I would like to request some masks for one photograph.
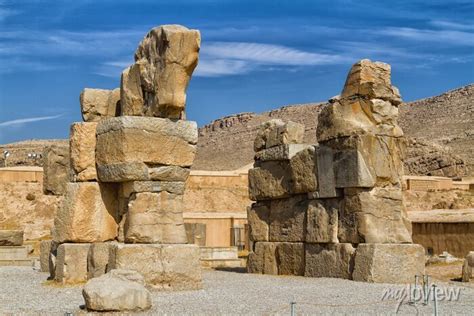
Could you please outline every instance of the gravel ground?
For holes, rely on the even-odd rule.
[[[381,300],[384,290],[390,288],[401,288],[401,286],[363,283],[337,279],[254,275],[234,272],[205,270],[204,275],[204,289],[196,291],[174,292],[153,292],[153,309],[146,314],[275,314],[290,315],[290,302],[295,301],[296,314],[396,314],[397,301],[393,299],[386,301]],[[11,313],[62,315],[68,311],[76,314],[86,313],[78,307],[84,303],[81,293],[82,286],[66,287],[58,287],[46,281],[47,274],[38,272],[26,267],[0,267],[0,314]],[[459,301],[444,301],[439,303],[440,314],[472,314],[474,310],[474,288],[470,283],[467,287],[460,283],[439,283],[440,288],[448,287],[461,289]],[[421,303],[412,306],[404,301],[399,310],[399,314],[412,314],[433,315],[433,304],[424,307]]]

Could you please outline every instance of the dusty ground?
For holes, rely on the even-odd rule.
[[[255,275],[233,272],[206,270],[204,274],[204,289],[196,291],[174,292],[153,292],[153,309],[145,314],[207,314],[211,315],[230,314],[290,314],[290,302],[296,302],[295,307],[297,314],[382,314],[395,314],[398,302],[394,299],[386,300],[381,299],[386,289],[402,289],[402,286],[363,283],[337,279],[271,276]],[[30,268],[14,267],[0,267],[0,314],[13,313],[63,315],[67,312],[86,313],[79,308],[83,303],[80,286],[60,288],[45,282],[47,274],[34,271]],[[474,308],[474,288],[458,283],[437,283],[441,287],[452,287],[461,289],[459,301],[453,302],[439,302],[440,314],[470,314]],[[399,310],[400,314],[415,314],[430,315],[434,312],[432,302],[427,307],[421,304],[409,305],[405,299]]]

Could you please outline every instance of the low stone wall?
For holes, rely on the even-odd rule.
[[[43,182],[43,169],[40,167],[8,167],[6,168],[0,168],[0,183],[23,182]]]

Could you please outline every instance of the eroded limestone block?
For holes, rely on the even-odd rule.
[[[139,180],[148,180],[149,176],[147,166],[153,167],[155,166],[170,165],[182,167],[188,167],[192,165],[196,153],[197,133],[197,126],[195,122],[178,120],[174,122],[168,119],[145,117],[137,117],[126,116],[109,119],[99,122],[97,129],[97,141],[96,154],[99,178],[102,182],[117,178],[121,175],[127,176],[124,180],[119,179],[115,182]],[[114,170],[109,170],[107,166],[113,166]],[[133,179],[135,172],[139,178]],[[127,165],[132,164],[133,168]]]
[[[308,202],[306,199],[306,195],[299,195],[284,199],[278,199],[269,201],[270,213],[269,240],[276,242],[303,242],[305,239],[305,231],[306,215],[308,208]]]
[[[332,148],[326,146],[320,145],[315,148],[316,152],[317,175],[318,191],[317,190],[318,198],[333,198],[339,196],[339,195],[336,189],[336,181],[334,171],[334,156]]]
[[[304,275],[310,277],[328,277],[335,278],[352,279],[352,275],[354,266],[355,249],[350,243],[337,243],[333,244],[305,244],[305,271]]]
[[[69,180],[70,162],[69,147],[54,145],[46,147],[43,153],[43,190],[45,194],[62,195],[66,193],[66,186]]]
[[[120,99],[120,89],[109,90],[101,89],[95,89],[85,88],[81,93],[80,98],[80,102],[82,115],[84,122],[97,122],[103,119],[116,116],[119,105]]]
[[[464,261],[464,263],[462,269],[462,278],[461,276],[462,282],[469,282],[471,279],[473,274],[474,260],[474,251],[470,251],[472,252],[469,252]]]
[[[317,191],[317,174],[315,154],[315,148],[311,146],[294,155],[294,157],[287,161],[266,161],[257,163],[255,168],[249,170],[249,192],[251,200],[263,200],[283,198],[294,194],[298,194]]]
[[[201,39],[199,31],[190,29],[179,25],[163,25],[152,29],[140,43],[135,53],[135,64],[122,75],[121,93],[122,101],[122,112],[127,115],[151,116],[178,119],[184,118],[186,99],[186,90],[193,71],[197,65]]]
[[[253,204],[248,208],[247,217],[249,228],[249,236],[250,240],[254,242],[259,241],[268,241],[269,239],[270,210],[269,203],[267,202],[259,202]]]
[[[390,188],[375,188],[371,190],[356,189],[350,190],[345,190],[343,206],[340,210],[339,219],[338,237],[340,242],[361,243],[412,243],[410,223],[407,218],[402,201],[402,194],[399,188]]]
[[[141,311],[149,309],[152,305],[151,294],[144,286],[143,277],[136,271],[118,269],[88,281],[84,288],[82,293],[85,300],[86,308],[91,311]]]
[[[128,211],[124,228],[126,243],[151,243],[174,244],[185,244],[187,241],[183,217],[183,204],[182,195],[177,195],[163,191],[158,193],[145,192],[141,193],[134,193],[131,197],[128,204]]]
[[[149,167],[148,170],[149,179],[155,181],[167,181],[182,182],[186,182],[187,179],[190,173],[190,168],[184,168],[177,166],[157,166],[155,167]]]
[[[289,160],[295,156],[299,152],[303,150],[308,148],[314,145],[304,144],[283,144],[285,145],[280,145],[266,149],[263,149],[255,154],[255,160],[260,161],[266,161],[285,160]]]
[[[114,243],[107,242],[105,243],[94,243],[90,244],[90,245],[87,257],[87,273],[88,279],[96,278],[101,276],[107,272],[107,266],[109,261],[111,245]]]
[[[319,199],[317,200],[310,200],[308,203],[306,224],[305,237],[305,241],[309,243],[338,243],[338,215],[341,204],[340,199]]]
[[[72,123],[70,130],[70,152],[71,166],[74,174],[72,179],[75,181],[86,181],[97,180],[95,152],[96,148],[96,134],[97,122],[87,122],[85,123]]]
[[[87,257],[90,245],[91,244],[79,244],[63,243],[57,249],[57,254],[55,268],[55,281],[64,284],[70,284],[86,282],[88,277],[87,270]]]
[[[143,275],[148,286],[156,289],[169,290],[183,290],[200,289],[202,280],[200,262],[200,251],[198,246],[194,245],[174,245],[152,244],[117,244],[112,247],[108,268],[109,270],[116,269],[123,269],[134,270]]]
[[[20,230],[0,230],[0,246],[22,246],[23,244],[24,235],[24,231]]]
[[[50,270],[50,255],[52,248],[52,240],[44,240],[40,242],[40,271],[43,272],[49,272]]]
[[[304,243],[274,242],[256,242],[255,245],[254,251],[249,254],[248,269],[250,273],[277,275],[304,275]]]
[[[117,235],[118,225],[117,221],[118,211],[117,187],[112,184],[100,184],[96,182],[79,182],[77,183],[69,183],[67,187],[67,191],[63,202],[56,215],[54,222],[55,228],[53,234],[53,239],[57,242],[101,242],[115,239]]]
[[[415,275],[420,275],[424,274],[425,268],[425,253],[424,249],[421,245],[413,244],[359,244],[356,251],[353,276],[353,280],[360,281],[378,283],[403,283],[407,284],[412,282]]]
[[[303,143],[304,133],[305,128],[304,125],[290,121],[285,123],[285,122],[279,119],[273,119],[262,124],[259,128],[256,138],[254,142],[254,149],[256,153],[264,149],[287,144],[299,144]]]
[[[121,192],[122,196],[128,198],[131,194],[136,193],[149,192],[158,193],[164,191],[174,194],[180,195],[184,194],[185,184],[184,182],[179,182],[157,181],[131,181],[122,183],[121,188]]]

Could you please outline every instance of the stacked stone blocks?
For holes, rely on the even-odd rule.
[[[415,274],[422,274],[424,270],[424,252],[421,246],[412,244],[410,226],[402,203],[401,186],[404,146],[403,132],[397,124],[398,106],[401,100],[398,90],[390,83],[390,65],[363,60],[353,66],[349,74],[342,94],[330,100],[331,104],[321,111],[317,133],[318,145],[302,144],[304,126],[291,122],[272,120],[262,125],[255,141],[255,166],[249,172],[249,190],[251,199],[255,201],[248,212],[252,250],[249,257],[249,271],[255,273],[303,275],[313,277],[333,277],[372,282],[402,283],[411,281]]]

